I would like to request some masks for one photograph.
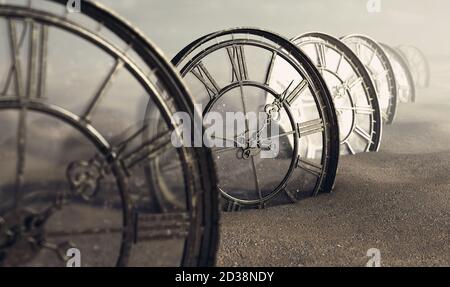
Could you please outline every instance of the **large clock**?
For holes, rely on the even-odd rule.
[[[390,59],[392,66],[394,70],[394,74],[396,78],[398,91],[398,98],[400,103],[414,103],[416,100],[416,90],[414,82],[414,78],[406,58],[402,55],[400,51],[386,44],[381,44]]]
[[[351,48],[365,66],[370,74],[376,89],[381,110],[384,125],[385,124],[391,124],[394,120],[397,111],[398,97],[398,89],[393,68],[389,59],[386,53],[378,42],[364,35],[349,35],[340,39],[350,48]]]
[[[218,235],[218,201],[215,173],[211,155],[206,148],[173,147],[172,140],[181,136],[172,115],[181,112],[193,117],[193,107],[190,96],[180,78],[170,64],[143,35],[107,9],[91,1],[82,1],[82,13],[66,13],[66,0],[31,1],[29,6],[11,5],[0,5],[1,46],[0,55],[2,59],[0,109],[1,136],[0,227],[0,266],[63,266],[70,264],[85,266],[203,266],[214,264]],[[173,172],[169,186],[181,204],[179,210],[163,211],[158,208],[156,190],[148,183],[146,175],[151,160],[167,153],[173,155],[172,162],[179,165]],[[162,129],[157,135],[149,133],[152,121],[157,121]],[[146,118],[147,107],[153,107],[155,118]],[[72,256],[78,253],[82,262],[74,263]]]
[[[333,187],[339,155],[339,140],[337,120],[331,96],[322,77],[311,61],[296,46],[286,39],[273,33],[257,29],[237,28],[209,34],[193,42],[176,55],[172,62],[177,68],[192,94],[195,102],[200,108],[199,114],[205,118],[212,114],[224,119],[229,115],[246,115],[251,113],[263,115],[258,124],[243,118],[239,124],[225,125],[223,134],[211,136],[210,140],[219,144],[212,146],[213,155],[219,178],[219,189],[224,201],[224,209],[235,210],[245,207],[261,207],[281,193],[295,201],[322,192],[329,192]],[[154,183],[158,188],[164,189],[169,176],[158,176],[154,178],[165,179]],[[177,205],[177,203],[166,198],[174,198],[170,193],[161,192],[167,196],[162,204]],[[164,165],[171,166],[171,161],[159,161],[160,170],[164,169]]]
[[[314,32],[304,34],[293,39],[292,40],[299,48],[311,58],[325,80],[332,96],[339,123],[341,150],[341,154],[353,154],[362,152],[377,151],[380,145],[382,133],[382,123],[381,114],[376,91],[369,74],[363,64],[353,52],[343,43],[338,39],[326,34]]]

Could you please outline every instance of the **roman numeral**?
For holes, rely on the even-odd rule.
[[[145,241],[177,239],[182,239],[188,237],[190,226],[190,217],[188,213],[172,213],[150,214],[135,212],[134,219],[135,226],[134,243]]]
[[[30,20],[24,21],[24,27],[20,37],[17,37],[16,24],[16,20],[8,20],[8,26],[12,63],[3,89],[0,95],[6,95],[10,87],[11,81],[14,81],[15,94],[20,97],[26,97],[30,98],[34,97],[39,98],[44,97],[45,93],[46,67],[47,57],[48,27],[42,24],[38,24]],[[20,50],[24,43],[26,34],[29,26],[29,41],[27,59],[27,66],[26,83],[23,82],[21,67]]]
[[[355,106],[355,108],[354,108],[356,113],[359,114],[372,115],[375,111],[372,107],[368,106]]]
[[[324,125],[322,119],[318,118],[320,119],[317,119],[301,123],[298,123],[297,126],[299,137],[302,137],[318,133],[322,133],[324,130]]]
[[[336,75],[337,74],[339,70],[341,64],[344,56],[342,55],[344,54],[340,54],[340,58],[339,58],[335,71]]]
[[[355,43],[355,53],[358,57],[359,58],[361,59],[361,46],[357,43]]]
[[[297,161],[296,167],[299,168],[300,168],[318,177],[320,177],[322,174],[323,166],[320,164],[310,161],[306,159],[301,158],[301,156],[298,156]]]
[[[243,46],[238,45],[238,46],[235,45],[231,47],[227,47],[227,52],[231,63],[232,69],[232,82],[238,81],[239,82],[243,81],[248,79],[248,73],[246,63],[244,50]]]
[[[191,71],[194,75],[204,86],[210,98],[211,99],[218,95],[220,91],[220,89],[218,85],[214,79],[206,68],[202,62],[200,62]]]
[[[298,202],[297,195],[298,194],[294,191],[289,190],[286,188],[283,189],[283,190],[285,193],[293,203]]]
[[[316,44],[315,47],[317,59],[317,66],[321,68],[325,68],[326,66],[326,47],[322,44]]]
[[[226,200],[223,204],[223,210],[228,211],[226,212],[231,212],[240,211],[242,208],[242,206],[238,203],[234,201]]]
[[[368,106],[361,106],[349,107],[339,106],[335,106],[336,109],[340,111],[350,110],[355,112],[356,114],[367,115],[372,115],[375,111],[372,107]]]
[[[347,148],[350,153],[350,154],[355,155],[356,153],[351,145],[348,141],[345,141],[344,143],[347,147]]]
[[[134,243],[145,241],[183,239],[188,236],[190,228],[190,217],[188,213],[169,213],[151,214],[147,213],[133,212],[134,232]],[[68,237],[73,237],[90,235],[119,234],[125,231],[123,228],[118,226],[119,227],[110,227],[106,228],[102,227],[86,229],[77,229],[57,231],[50,231],[46,234],[49,238]]]
[[[357,133],[360,136],[365,139],[369,142],[372,143],[372,138],[370,134],[368,133],[363,129],[357,125],[356,125],[354,130],[356,134]]]
[[[356,86],[362,83],[363,81],[364,80],[360,77],[356,77],[358,78],[353,78],[348,81],[347,80],[347,85],[349,89],[351,89]]]
[[[15,20],[9,19],[7,20],[8,26],[9,38],[11,55],[12,63],[6,83],[4,90],[4,94],[6,94],[9,88],[9,85],[12,78],[14,79],[14,83],[15,93],[17,97],[24,97],[24,91],[23,87],[21,67],[20,56],[19,48],[20,48],[17,37],[16,24]]]
[[[292,81],[291,83],[281,96],[281,102],[286,103],[290,105],[294,102],[301,93],[308,87],[308,83],[306,79],[303,79],[288,95],[288,91],[291,85],[292,85]]]
[[[38,81],[37,92],[37,97],[40,98],[44,97],[46,92],[45,88],[46,78],[47,65],[48,43],[48,27],[43,25],[41,28],[41,35],[39,44],[40,48],[39,55],[39,65],[40,69]]]

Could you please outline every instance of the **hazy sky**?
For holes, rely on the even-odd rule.
[[[336,36],[340,36],[351,33],[362,33],[371,36],[380,41],[395,45],[409,43],[419,46],[429,56],[450,54],[450,2],[446,0],[381,0],[381,13],[369,13],[366,8],[367,0],[231,0],[100,0],[106,5],[120,14],[136,25],[142,30],[170,57],[194,39],[209,32],[237,26],[248,26],[268,29],[290,38],[295,35],[310,31],[317,31],[326,32]]]

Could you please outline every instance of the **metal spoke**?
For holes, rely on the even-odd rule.
[[[183,166],[179,163],[175,164],[174,164],[163,166],[161,170],[163,172],[167,172],[179,169],[183,168],[181,167]]]
[[[120,157],[124,164],[127,169],[130,169],[136,165],[144,160],[152,159],[160,155],[169,149],[173,147],[171,143],[171,137],[172,131],[169,130],[151,139],[144,142],[143,144],[124,155]]]
[[[125,150],[129,143],[140,136],[148,127],[148,125],[147,124],[143,124],[143,126],[138,129],[129,136],[124,140],[122,141],[116,147],[118,155],[119,154],[123,151]],[[121,135],[116,138],[122,138],[124,137],[122,133]],[[131,128],[125,133],[129,132],[132,128]]]
[[[253,154],[250,158],[251,158],[251,163],[254,177],[255,185],[256,190],[258,194],[260,201],[263,198],[261,190],[259,185],[259,181],[258,177],[255,163]]]
[[[14,205],[16,211],[20,209],[21,197],[22,197],[21,190],[25,180],[24,176],[25,168],[26,135],[26,115],[27,109],[24,105],[20,110],[17,134],[17,152],[16,175],[15,182]],[[11,51],[11,55],[13,59],[15,87],[16,95],[21,99],[23,99],[23,92],[21,66],[19,55],[19,50],[17,42],[16,26],[14,20],[8,19],[9,38]]]
[[[274,51],[272,54],[269,65],[267,70],[265,84],[268,85],[269,85],[270,80],[273,70],[273,69],[277,55],[278,54]]]
[[[28,73],[27,80],[26,95],[29,99],[31,97],[34,92],[33,89],[35,81],[35,75],[34,71],[37,63],[36,64],[37,57],[36,59],[37,37],[37,32],[38,32],[34,22],[31,21],[29,24],[30,24],[30,41],[29,45],[28,66]]]
[[[241,137],[239,135],[234,138],[219,137],[219,136],[212,135],[211,138],[213,139],[217,139],[221,140],[235,143],[238,147],[242,144],[237,141],[237,138]]]
[[[220,87],[218,85],[215,80],[207,69],[202,62],[199,62],[196,66],[196,67],[191,70],[191,72],[204,86],[210,98],[211,99],[218,95],[220,91]]]
[[[297,168],[300,168],[318,177],[320,177],[322,174],[323,166],[319,164],[313,162],[298,156],[297,163]]]

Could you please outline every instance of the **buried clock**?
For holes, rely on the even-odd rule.
[[[393,68],[396,79],[398,91],[398,98],[400,103],[407,103],[409,102],[414,103],[416,100],[416,90],[413,76],[410,69],[407,61],[401,53],[396,49],[386,44],[381,44],[389,58]]]
[[[422,51],[416,47],[411,45],[401,45],[396,48],[403,57],[407,61],[408,65],[413,77],[416,88],[425,88],[429,87],[430,83],[430,67],[428,61],[426,57]]]
[[[333,186],[339,153],[339,143],[337,123],[331,97],[321,76],[307,57],[289,41],[272,33],[255,29],[237,28],[209,34],[193,42],[176,55],[172,62],[180,72],[202,114],[206,118],[212,115],[216,118],[225,118],[223,131],[208,136],[213,145],[212,150],[219,177],[219,189],[225,201],[225,210],[235,210],[245,206],[260,207],[283,191],[293,200],[313,195],[321,191],[329,192]],[[169,176],[155,175],[160,181],[153,184],[162,190],[169,180]],[[159,170],[163,170],[165,165],[171,166],[171,162],[159,160]],[[227,121],[229,113],[236,115],[237,121]],[[163,204],[175,205],[177,203],[166,199]],[[174,198],[171,194],[160,192],[168,198]]]
[[[342,38],[341,39],[357,56],[364,65],[368,71],[375,86],[377,93],[383,121],[383,124],[392,124],[397,111],[398,97],[398,90],[393,68],[386,53],[381,46],[377,42],[366,36],[360,35],[349,35]]]
[[[172,161],[179,163],[179,170],[175,171],[171,187],[185,205],[176,212],[162,212],[156,208],[156,197],[145,175],[149,160],[172,150],[171,138],[178,135],[171,119],[175,112],[193,113],[185,87],[170,65],[141,34],[104,8],[90,1],[83,1],[83,13],[57,14],[65,9],[65,1],[34,1],[28,6],[0,5],[2,40],[0,54],[3,64],[0,103],[1,134],[0,138],[2,162],[10,162],[1,166],[0,207],[0,266],[66,266],[68,252],[76,248],[81,254],[81,266],[201,266],[214,264],[217,239],[218,203],[215,191],[215,175],[209,152],[205,149],[178,148]],[[148,133],[150,119],[144,117],[147,105],[153,107],[164,130],[157,136]]]
[[[380,145],[382,129],[381,115],[375,88],[369,75],[364,66],[355,54],[344,44],[339,40],[326,34],[314,32],[301,35],[291,41],[310,57],[326,82],[332,96],[339,123],[341,148],[341,154],[353,154],[362,152],[377,151]]]

